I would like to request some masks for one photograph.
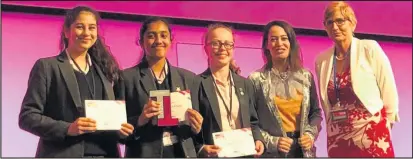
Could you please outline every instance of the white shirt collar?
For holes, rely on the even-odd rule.
[[[68,52],[66,48],[65,50],[66,54],[69,60],[69,62],[74,70],[79,71],[80,71],[76,66],[74,62]],[[89,66],[88,64],[87,66],[84,73],[88,73],[90,66],[92,66],[92,61],[90,57],[89,53],[87,53],[87,57],[86,55],[88,62]]]
[[[226,86],[230,84],[233,86],[234,84],[232,72],[230,69],[229,74],[229,79],[230,77],[229,81],[219,81],[212,73],[211,71],[211,73],[213,78],[214,81],[215,79],[215,82],[218,81],[220,85],[224,84]]]

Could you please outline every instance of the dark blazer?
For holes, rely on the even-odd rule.
[[[196,105],[199,105],[200,112],[204,119],[203,121],[201,133],[198,134],[196,138],[196,143],[197,153],[203,144],[209,145],[213,145],[213,140],[212,133],[217,132],[221,132],[222,130],[220,110],[218,104],[218,100],[213,82],[213,78],[210,69],[208,69],[199,75],[197,82],[198,88],[193,96],[194,100],[198,102]],[[258,119],[255,107],[253,92],[254,92],[253,87],[250,81],[238,75],[231,71],[235,88],[235,91],[239,101],[239,106],[241,114],[241,127],[246,128],[251,127],[254,139],[264,142],[263,138],[260,132],[260,128],[258,126]]]
[[[29,77],[27,90],[23,100],[19,117],[19,124],[20,128],[33,134],[40,137],[36,154],[36,157],[57,157],[61,158],[68,157],[83,157],[84,153],[84,141],[80,138],[83,136],[66,136],[70,123],[74,122],[79,117],[84,116],[84,112],[77,82],[73,69],[65,52],[64,51],[57,56],[44,58],[37,60],[32,69]],[[109,157],[120,157],[119,148],[117,144],[119,137],[115,132],[94,132],[102,136],[102,140],[106,140],[108,148],[113,151],[107,152]],[[113,100],[114,96],[112,85],[104,75],[99,67],[95,64],[96,69],[103,82],[104,88],[104,99]]]
[[[132,124],[135,127],[134,134],[129,136],[124,142],[126,146],[125,151],[125,157],[150,157],[148,158],[157,157],[162,157],[163,150],[162,137],[164,128],[152,125],[151,120],[145,125],[138,128],[137,124],[138,118],[142,112],[144,106],[147,102],[149,98],[149,92],[152,90],[156,90],[155,80],[147,62],[142,62],[131,68],[129,68],[123,71],[123,79],[121,83],[115,86],[115,93],[117,98],[121,99],[125,99],[128,119],[128,123]],[[168,69],[171,80],[171,85],[170,90],[175,92],[178,88],[181,90],[191,90],[195,76],[195,74],[184,69],[171,66],[168,61]],[[194,136],[189,126],[185,125],[181,125],[172,128],[173,133],[177,135],[184,151],[185,157],[196,157],[196,155],[192,136]],[[198,110],[197,105],[193,105],[193,110]]]

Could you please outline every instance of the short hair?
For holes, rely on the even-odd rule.
[[[331,18],[335,12],[339,11],[340,13],[352,23],[355,24],[357,24],[357,20],[354,12],[351,6],[347,3],[343,1],[333,1],[335,2],[331,2],[326,8],[324,12],[324,22],[326,22],[328,18]]]

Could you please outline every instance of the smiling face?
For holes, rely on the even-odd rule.
[[[146,54],[149,58],[160,59],[165,58],[167,53],[170,48],[172,42],[171,38],[171,34],[167,25],[162,21],[155,21],[149,24],[148,25],[147,30],[144,32],[143,39],[141,42],[141,45],[144,50]]]
[[[93,13],[85,11],[81,11],[69,28],[65,28],[65,38],[68,39],[68,47],[73,49],[74,50],[81,52],[87,51],[96,41],[98,36],[97,25],[97,21],[95,16]]]
[[[289,38],[287,34],[283,28],[277,25],[275,25],[270,28],[269,33],[267,39],[268,37],[267,49],[269,50],[273,61],[279,59],[287,59],[290,53],[290,43]]]
[[[212,30],[208,33],[206,41],[206,46],[205,44],[204,49],[208,56],[209,61],[211,66],[225,66],[229,65],[233,57],[234,38],[231,30],[227,28],[221,27],[217,27]]]

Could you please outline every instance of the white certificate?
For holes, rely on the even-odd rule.
[[[255,144],[252,133],[250,128],[245,128],[241,129],[238,129],[230,131],[218,132],[212,134],[213,136],[214,145],[220,146],[221,150],[218,154],[218,157],[237,157],[253,155],[257,153],[255,149]]]
[[[85,109],[86,117],[89,118],[94,119],[96,122],[96,129],[99,130],[120,130],[121,128],[121,124],[125,123],[127,122],[125,101],[105,100],[85,100]]]
[[[189,91],[180,91],[176,92],[172,92],[170,96],[171,96],[171,113],[173,118],[177,118],[178,119],[180,123],[187,124],[189,125],[189,121],[187,118],[187,117],[186,113],[188,109],[192,109],[192,105],[190,93]]]

